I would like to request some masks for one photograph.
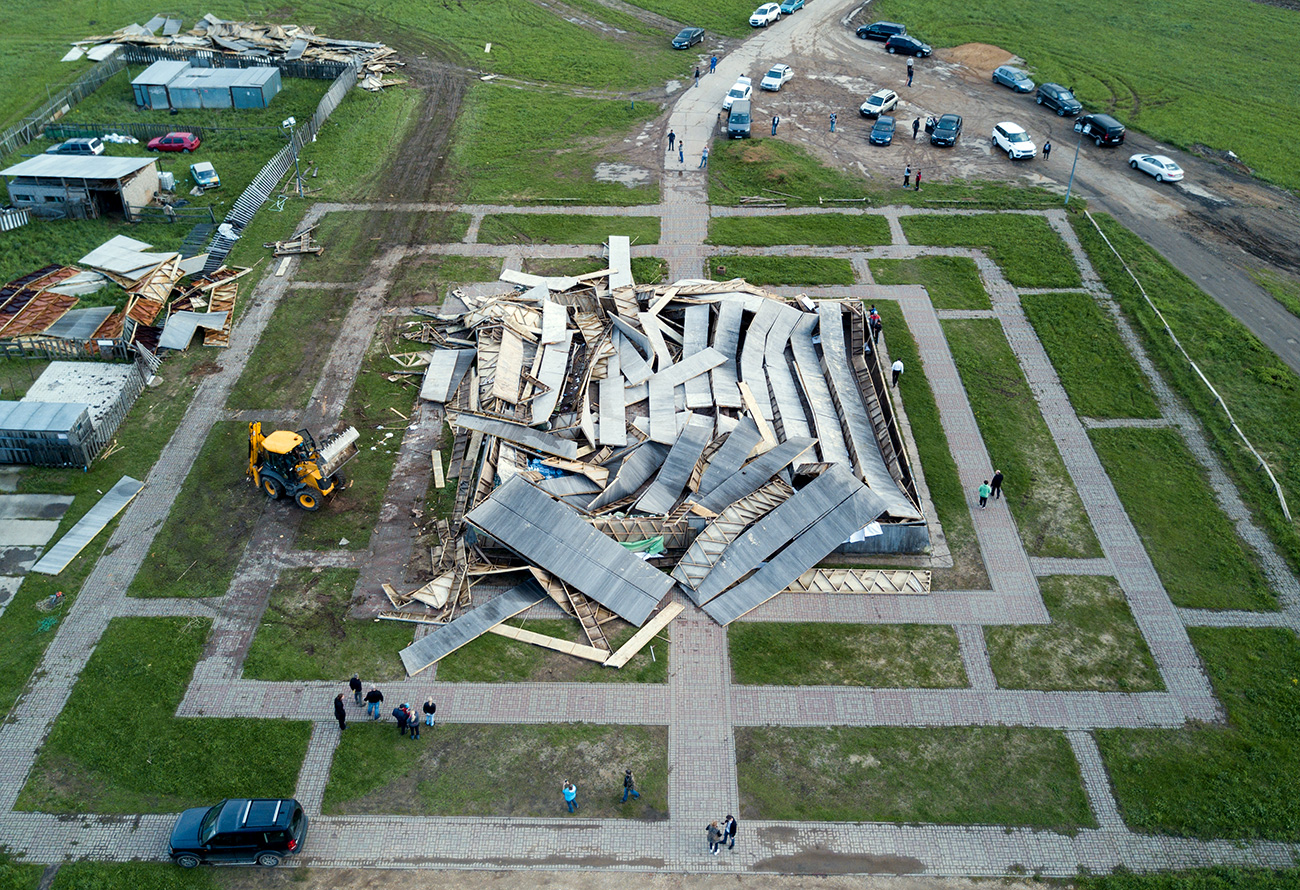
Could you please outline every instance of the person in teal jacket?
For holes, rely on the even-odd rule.
[[[987,500],[992,491],[987,479],[985,480],[978,490],[979,500],[979,505],[982,509],[986,506]]]

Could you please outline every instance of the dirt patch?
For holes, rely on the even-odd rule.
[[[1007,64],[1018,58],[1013,54],[996,46],[982,43],[969,43],[938,51],[937,57],[947,61],[964,65],[976,72],[990,77],[993,70],[1001,65]]]
[[[220,372],[224,369],[221,365],[214,361],[209,360],[198,363],[187,372],[187,376],[191,378],[198,378],[210,376]]]
[[[893,856],[874,856],[858,854],[842,854],[823,849],[819,847],[795,854],[770,857],[756,862],[751,868],[755,871],[770,871],[787,874],[825,875],[830,874],[885,874],[898,875],[915,874],[924,870],[926,864],[914,858]]]

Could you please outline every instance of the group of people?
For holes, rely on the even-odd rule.
[[[729,813],[720,825],[718,821],[713,821],[707,826],[706,833],[710,853],[714,856],[718,854],[722,843],[726,843],[729,849],[734,849],[738,825],[736,818]]]
[[[366,714],[374,721],[381,719],[380,705],[384,702],[384,695],[377,687],[373,687],[362,696],[363,685],[358,676],[354,675],[348,682],[357,708],[365,704]],[[390,712],[398,724],[400,734],[415,740],[420,737],[421,718],[409,703],[403,703]],[[334,715],[342,732],[347,729],[347,714],[344,702],[344,693],[339,693],[334,700]],[[424,725],[430,727],[434,726],[437,707],[431,696],[421,706]]]
[[[981,509],[985,508],[988,499],[991,495],[995,499],[1000,499],[1002,491],[1003,475],[1001,471],[995,468],[994,473],[991,480],[985,480],[978,489],[979,505]]]
[[[577,800],[577,787],[571,780],[566,780],[562,785],[562,796],[566,804],[568,813],[576,812],[579,808]],[[621,803],[626,803],[629,798],[639,799],[641,795],[636,788],[636,782],[631,768],[625,770],[623,781],[623,794]]]

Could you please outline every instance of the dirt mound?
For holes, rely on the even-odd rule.
[[[1016,57],[1011,53],[992,45],[980,43],[968,43],[942,51],[944,59],[960,63],[982,74],[991,75],[994,68],[1009,62]]]

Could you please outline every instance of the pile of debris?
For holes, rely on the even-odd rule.
[[[412,675],[484,632],[520,633],[497,625],[549,597],[581,623],[591,644],[574,653],[617,667],[635,652],[612,653],[600,626],[616,616],[640,628],[638,649],[682,609],[666,601],[676,589],[725,626],[781,592],[927,593],[928,571],[816,570],[817,563],[852,543],[907,527],[881,540],[928,540],[917,494],[859,302],[789,300],[743,282],[682,281],[670,286],[635,286],[627,237],[610,238],[608,270],[576,278],[545,278],[509,271],[501,277],[515,289],[476,296],[456,292],[461,306],[414,326],[405,336],[431,346],[420,397],[443,408],[456,435],[447,476],[457,487],[451,521],[440,529],[434,581],[404,598],[390,589],[394,619],[447,622],[400,653]],[[522,571],[521,582],[465,613],[474,583]],[[576,644],[530,635],[529,641],[562,649]],[[435,452],[435,486],[441,487],[442,455]]]
[[[97,61],[110,57],[122,44],[184,50],[201,50],[248,59],[350,63],[358,68],[362,87],[373,90],[387,86],[407,83],[405,79],[385,77],[404,65],[396,56],[396,50],[381,43],[337,39],[317,34],[311,26],[265,24],[252,22],[226,21],[207,13],[188,33],[181,34],[182,19],[157,15],[144,24],[131,24],[110,34],[86,38],[76,42],[63,60],[70,61],[85,57]]]
[[[228,347],[239,279],[251,269],[223,266],[209,275],[201,275],[207,254],[185,259],[175,252],[149,252],[149,244],[119,234],[79,260],[86,267],[50,265],[0,286],[0,340],[20,340],[34,346],[44,339],[82,342],[90,352],[98,351],[100,342],[111,342],[125,352],[138,345],[153,353],[161,349],[187,349],[197,327],[205,329],[204,345]],[[111,282],[122,286],[127,298],[121,310],[103,306],[77,310],[78,297],[96,291]]]

